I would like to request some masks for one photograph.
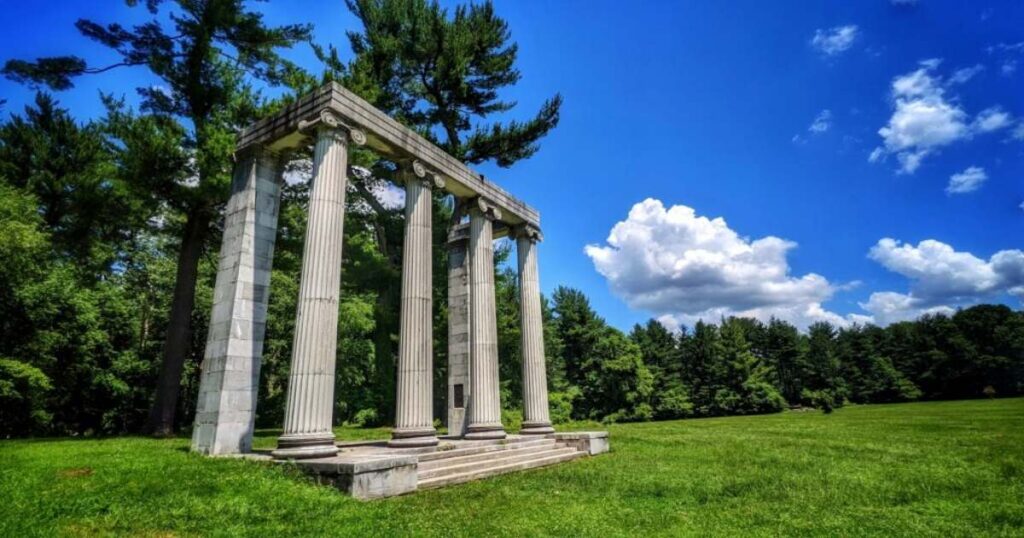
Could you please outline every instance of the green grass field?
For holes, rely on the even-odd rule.
[[[210,459],[188,453],[188,439],[29,440],[0,442],[0,536],[77,535],[207,536],[212,535],[328,535],[601,536],[638,535],[792,536],[796,535],[1024,536],[1024,398],[989,401],[949,402],[847,407],[827,416],[818,412],[620,425],[611,426],[612,453],[553,467],[380,501],[358,502],[281,467],[232,459]],[[383,437],[386,431],[338,429],[341,438]],[[257,444],[272,446],[275,432],[262,432]]]

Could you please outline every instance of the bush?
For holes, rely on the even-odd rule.
[[[45,409],[45,395],[52,387],[49,378],[40,370],[28,364],[12,359],[0,358],[0,436],[5,437],[45,431],[53,416]]]
[[[502,409],[501,418],[502,424],[506,431],[518,431],[522,428],[523,414],[521,409]]]
[[[817,390],[813,391],[808,389],[804,389],[801,395],[801,399],[813,407],[820,409],[827,414],[832,412],[834,408],[842,406],[842,398],[837,391],[829,390]]]
[[[358,411],[354,416],[350,423],[355,426],[362,427],[374,427],[380,425],[380,418],[376,409],[372,408],[366,408]]]
[[[694,406],[689,397],[689,393],[684,386],[674,386],[669,388],[659,396],[655,411],[655,417],[659,419],[670,419],[683,418],[689,416],[693,413]]]
[[[749,381],[743,385],[748,394],[745,404],[745,409],[748,413],[755,414],[772,413],[779,412],[786,407],[787,403],[784,398],[772,384],[764,381]]]
[[[581,393],[579,389],[575,387],[570,387],[565,392],[553,392],[549,393],[549,411],[552,424],[561,424],[566,423],[572,420],[573,404],[574,400],[580,397]]]

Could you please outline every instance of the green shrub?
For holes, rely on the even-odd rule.
[[[360,427],[375,427],[380,425],[380,418],[376,409],[372,408],[360,409],[351,420],[351,424]]]
[[[521,409],[503,409],[501,415],[501,422],[506,431],[512,431],[510,432],[518,431],[521,429],[523,418],[523,414]]]
[[[680,384],[669,388],[663,393],[658,396],[654,416],[659,419],[672,419],[683,418],[692,415],[694,406],[690,399],[688,390]]]
[[[549,411],[552,424],[561,424],[566,423],[572,420],[573,404],[574,400],[580,397],[581,393],[577,387],[569,387],[565,392],[553,392],[549,393]]]
[[[52,416],[45,408],[45,396],[52,388],[49,378],[39,369],[20,361],[0,357],[0,437],[42,432],[47,428]]]

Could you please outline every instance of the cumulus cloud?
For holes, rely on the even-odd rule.
[[[858,27],[855,25],[847,25],[843,26],[839,26],[828,29],[817,29],[809,44],[827,56],[835,56],[847,50],[852,46],[858,35]]]
[[[961,172],[952,175],[946,189],[947,194],[959,194],[972,192],[978,189],[988,178],[986,173],[982,167],[972,166]]]
[[[740,315],[766,320],[774,316],[804,327],[815,321],[824,320],[845,325],[844,318],[823,308],[820,304],[830,298],[837,289],[823,277],[813,273],[797,276],[791,275],[786,255],[797,243],[772,236],[751,240],[733,231],[722,217],[713,218],[697,215],[694,209],[683,205],[666,208],[661,201],[649,198],[633,206],[626,219],[613,227],[604,245],[587,245],[585,250],[598,272],[606,278],[613,292],[631,307],[650,311],[670,325],[691,324],[697,320],[717,321],[721,316]]]
[[[941,62],[938,58],[921,61],[917,70],[895,78],[891,85],[891,95],[894,111],[887,124],[878,130],[884,144],[874,149],[869,156],[870,162],[878,162],[893,154],[898,161],[900,173],[913,174],[925,157],[952,143],[970,138],[976,134],[994,131],[1009,125],[1011,116],[997,107],[986,109],[972,122],[968,114],[957,101],[946,96],[947,86],[936,72]]]
[[[1020,250],[1002,250],[985,261],[968,252],[959,252],[949,245],[935,240],[923,240],[918,245],[902,244],[893,238],[883,238],[869,251],[869,257],[889,270],[907,277],[911,281],[909,293],[886,291],[872,293],[867,301],[859,305],[870,314],[870,321],[882,325],[915,318],[927,313],[949,313],[957,306],[967,306],[1006,292],[1024,301],[1024,253]]]

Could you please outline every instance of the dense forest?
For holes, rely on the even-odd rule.
[[[33,105],[5,114],[0,131],[0,436],[171,433],[190,427],[210,310],[223,208],[227,198],[234,140],[238,129],[326,80],[338,81],[470,165],[489,161],[508,168],[539,150],[542,138],[557,125],[562,97],[556,94],[526,121],[482,123],[490,115],[512,113],[516,103],[500,100],[498,90],[517,83],[516,48],[506,24],[488,3],[463,6],[449,12],[422,0],[350,0],[347,5],[364,26],[347,36],[352,58],[344,63],[336,47],[312,45],[322,65],[315,75],[281,57],[281,51],[311,41],[309,26],[269,27],[242,2],[149,2],[135,8],[150,10],[153,21],[133,27],[79,20],[78,31],[122,56],[117,64],[96,66],[76,56],[7,61],[4,75],[40,89]],[[786,322],[731,318],[674,333],[653,320],[626,334],[604,322],[580,290],[560,287],[543,300],[552,419],[624,421],[774,412],[796,404],[828,410],[849,403],[1008,396],[1024,393],[1024,313],[999,305],[982,305],[885,327],[812,325],[805,334]],[[353,150],[346,218],[337,361],[336,423],[388,424],[394,408],[403,210],[384,201],[396,167],[368,150]],[[280,427],[291,351],[310,172],[308,157],[300,154],[290,167],[283,193],[260,380],[258,425]],[[495,254],[502,403],[509,423],[516,422],[520,395],[518,291],[508,243],[500,242]],[[67,91],[79,76],[97,76],[112,68],[146,69],[164,84],[140,89],[137,106],[113,92],[100,95],[106,113],[87,122],[75,117],[50,91]],[[444,406],[447,342],[445,225],[435,228],[435,372],[437,417]],[[462,212],[458,200],[436,196],[434,223],[454,223]]]

